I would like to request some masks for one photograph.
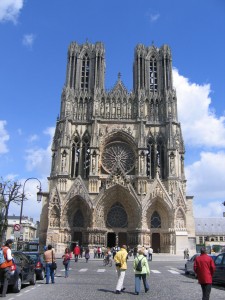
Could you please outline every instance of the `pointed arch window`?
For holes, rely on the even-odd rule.
[[[73,178],[78,176],[79,167],[80,155],[80,140],[78,136],[76,136],[72,145],[71,156],[71,177]]]
[[[90,138],[88,133],[86,133],[83,138],[82,143],[83,145],[82,150],[83,166],[84,174],[84,178],[88,178],[90,169]]]
[[[157,62],[154,56],[150,59],[150,62],[149,74],[150,82],[150,90],[153,91],[157,91],[158,86],[157,71]]]
[[[156,211],[152,214],[151,219],[151,228],[161,228],[161,218],[157,211]]]
[[[88,53],[86,53],[83,58],[82,61],[81,79],[81,89],[83,90],[87,90],[89,86],[89,82],[90,66],[90,60],[87,54]]]
[[[157,143],[157,155],[156,153],[157,159],[157,164],[160,169],[160,177],[163,179],[165,179],[165,147],[162,139],[159,139]]]
[[[147,175],[150,179],[154,179],[155,177],[155,168],[156,170],[155,163],[155,155],[156,157],[155,150],[155,144],[153,139],[151,137],[148,141],[147,146],[147,153],[146,158],[147,162],[146,166],[147,170]]]
[[[79,208],[74,215],[73,222],[73,226],[76,227],[84,227],[84,217],[82,212]]]
[[[117,228],[123,228],[128,226],[128,223],[127,214],[124,208],[121,204],[117,202],[113,205],[108,213],[107,218],[107,226]]]

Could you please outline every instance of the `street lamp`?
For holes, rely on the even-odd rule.
[[[22,219],[23,207],[23,203],[25,196],[24,191],[26,182],[29,180],[34,179],[38,181],[40,185],[39,187],[36,187],[40,190],[37,193],[37,201],[40,202],[41,202],[42,196],[41,183],[39,179],[33,177],[26,179],[26,180],[23,185],[23,189],[21,203],[20,219],[20,224],[22,223]]]

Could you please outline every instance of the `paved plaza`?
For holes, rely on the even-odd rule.
[[[72,259],[70,267],[70,273],[68,278],[64,278],[64,268],[61,259],[58,259],[58,268],[54,284],[45,285],[45,281],[37,281],[36,286],[25,286],[19,294],[8,293],[6,299],[14,300],[15,299],[25,300],[29,299],[36,300],[49,299],[47,300],[69,299],[90,300],[88,299],[109,300],[113,300],[118,299],[122,300],[145,299],[162,300],[160,299],[175,300],[201,300],[201,288],[197,281],[194,277],[184,275],[184,268],[185,260],[181,257],[159,254],[154,254],[152,262],[149,262],[151,273],[149,278],[150,288],[149,293],[144,293],[143,285],[139,296],[134,295],[134,285],[133,258],[128,259],[128,268],[125,279],[124,285],[126,288],[125,292],[119,295],[115,295],[115,288],[117,280],[117,275],[114,265],[110,267],[102,265],[102,259],[91,259],[87,264],[83,258],[76,263]],[[211,300],[225,300],[225,287],[218,285],[214,285],[211,294]]]

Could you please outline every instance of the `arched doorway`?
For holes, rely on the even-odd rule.
[[[160,234],[158,233],[152,233],[152,246],[154,253],[158,253],[160,250]]]
[[[118,235],[118,246],[122,247],[120,246],[124,245],[127,245],[127,233],[125,232],[119,232]]]
[[[107,235],[107,247],[110,247],[111,248],[115,246],[116,244],[116,234],[113,232],[109,232]]]
[[[78,231],[75,231],[73,235],[73,242],[77,244],[82,245],[82,232]]]

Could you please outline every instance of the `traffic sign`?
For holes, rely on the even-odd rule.
[[[14,231],[14,236],[15,238],[19,238],[20,236],[20,231]]]
[[[15,232],[16,231],[20,231],[20,224],[15,224],[14,227]]]

